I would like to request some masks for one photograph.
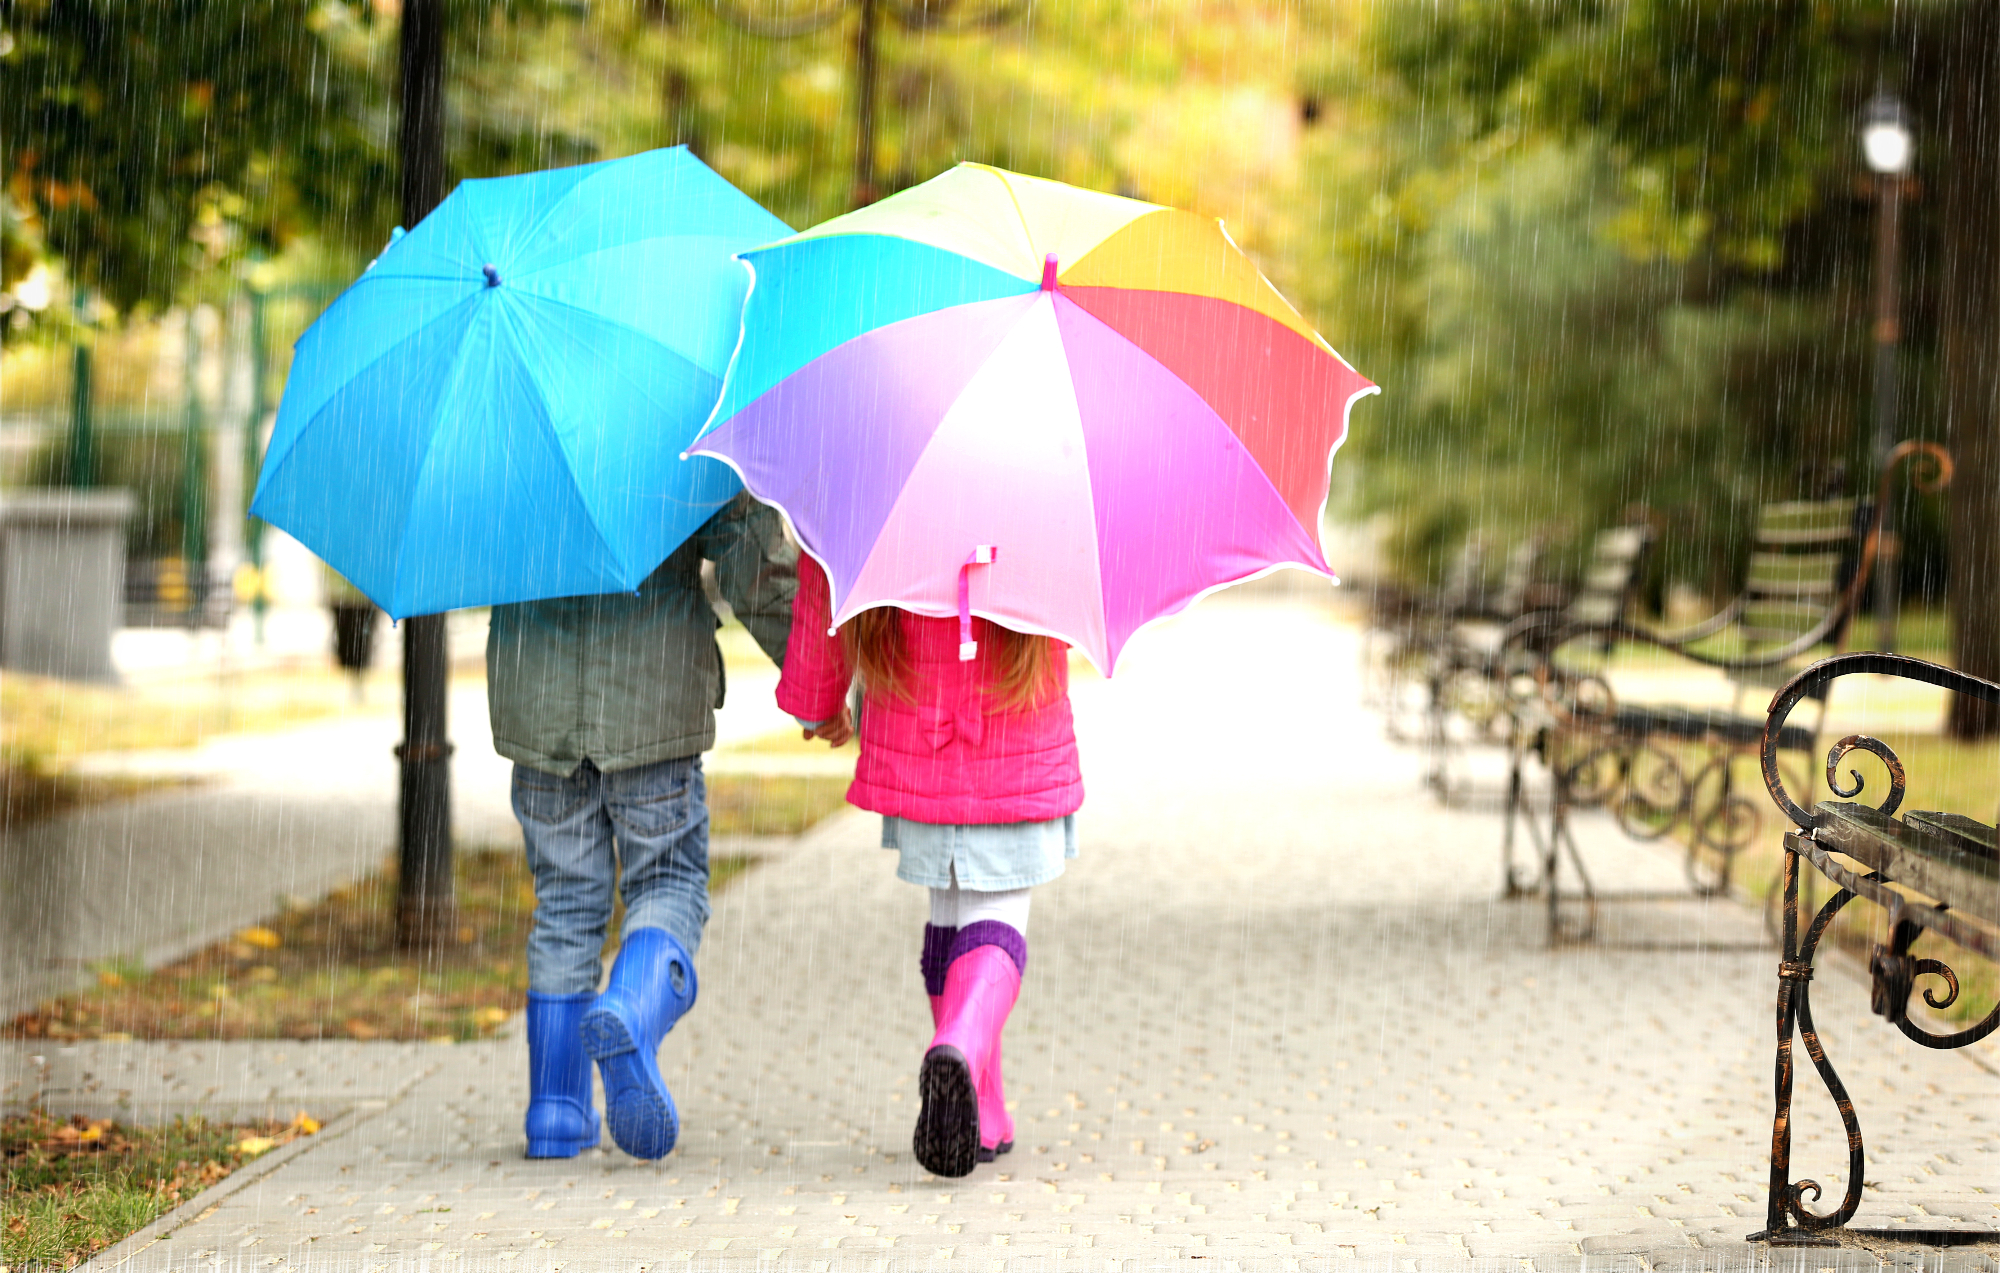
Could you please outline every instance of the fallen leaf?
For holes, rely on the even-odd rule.
[[[97,979],[100,986],[108,988],[115,988],[124,985],[124,978],[114,970],[105,969],[97,972]]]
[[[304,1111],[299,1111],[292,1123],[292,1127],[296,1128],[301,1134],[310,1135],[317,1133],[322,1128],[322,1123]]]
[[[257,948],[267,950],[276,949],[282,945],[282,938],[272,929],[262,926],[253,926],[239,931],[236,935],[236,939]]]
[[[478,1010],[474,1015],[475,1022],[480,1026],[486,1028],[492,1028],[504,1023],[510,1015],[507,1010],[494,1006],[490,1006]]]
[[[259,1155],[273,1148],[277,1142],[272,1137],[252,1136],[236,1142],[231,1148],[240,1154],[247,1156]]]
[[[366,1041],[380,1037],[381,1032],[378,1028],[359,1018],[351,1018],[344,1023],[344,1028],[349,1036],[357,1040]]]

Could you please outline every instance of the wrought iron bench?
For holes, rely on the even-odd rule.
[[[1709,897],[1729,889],[1735,856],[1754,839],[1762,822],[1757,804],[1738,790],[1734,762],[1754,756],[1764,734],[1764,717],[1745,709],[1748,696],[1783,684],[1812,650],[1841,643],[1870,578],[1877,540],[1868,508],[1839,499],[1775,503],[1761,509],[1743,591],[1719,613],[1690,629],[1662,633],[1624,621],[1571,624],[1550,635],[1523,634],[1517,646],[1536,654],[1534,693],[1521,693],[1502,841],[1503,883],[1508,896],[1538,893],[1546,900],[1550,941],[1591,938],[1599,902]],[[1645,841],[1681,836],[1689,891],[1599,893],[1584,866],[1569,822],[1572,809],[1605,807],[1628,836]],[[1602,669],[1602,657],[1621,643],[1647,647],[1725,674],[1734,688],[1728,708],[1619,702]],[[1903,443],[1881,479],[1884,498],[1898,466],[1921,458],[1918,489],[1936,490],[1950,480],[1950,460],[1935,443]],[[1802,756],[1815,752],[1826,705],[1822,696],[1810,724],[1788,725],[1778,739],[1781,751]],[[1538,760],[1549,775],[1549,809],[1544,827],[1529,806],[1524,771],[1528,759]],[[1527,875],[1516,867],[1517,838],[1524,831],[1536,856],[1537,874]],[[1574,894],[1564,893],[1563,861],[1576,881]],[[1566,917],[1565,901],[1581,902],[1581,919]]]
[[[1474,619],[1485,610],[1486,542],[1481,536],[1467,536],[1454,555],[1440,588],[1425,593],[1378,581],[1372,590],[1369,618],[1362,637],[1363,705],[1383,713],[1386,735],[1394,742],[1411,741],[1424,735],[1424,707],[1411,702],[1412,692],[1426,683],[1428,664],[1458,624]],[[1407,723],[1408,714],[1418,719]]]
[[[1512,682],[1547,655],[1550,637],[1577,625],[1613,625],[1625,621],[1654,533],[1649,523],[1637,522],[1600,531],[1592,540],[1590,559],[1578,586],[1559,609],[1533,604],[1551,599],[1535,592],[1532,580],[1542,550],[1539,541],[1532,543],[1533,557],[1517,554],[1502,596],[1515,600],[1514,612],[1503,624],[1461,625],[1431,664],[1429,741],[1432,761],[1430,784],[1442,799],[1452,791],[1451,764],[1459,748],[1449,723],[1453,715],[1469,724],[1472,739],[1510,746],[1518,734],[1519,693]]]
[[[1426,780],[1441,802],[1451,795],[1451,762],[1461,743],[1451,726],[1456,719],[1473,742],[1505,743],[1511,723],[1507,702],[1491,669],[1509,631],[1527,614],[1534,612],[1546,542],[1537,534],[1520,541],[1508,555],[1498,588],[1478,606],[1467,606],[1449,621],[1438,624],[1421,662],[1424,690],[1424,741],[1432,764]]]
[[[1935,685],[1990,702],[2000,702],[2000,685],[1910,657],[1852,652],[1817,661],[1782,688],[1773,701],[1760,742],[1760,765],[1772,798],[1797,829],[1785,835],[1782,874],[1783,926],[1777,1000],[1776,1096],[1766,1228],[1749,1238],[1781,1245],[1836,1245],[1838,1233],[1858,1233],[1932,1245],[2000,1241],[2000,1232],[1962,1228],[1849,1230],[1862,1196],[1865,1166],[1863,1140],[1855,1110],[1815,1028],[1810,1001],[1815,956],[1833,918],[1858,896],[1886,909],[1888,942],[1876,946],[1870,964],[1872,1009],[1914,1042],[1934,1050],[1965,1047],[2000,1029],[2000,1004],[1970,1028],[1940,1034],[1911,1019],[1908,1004],[1920,977],[1940,978],[1944,995],[1926,987],[1923,1000],[1934,1009],[1948,1008],[1960,997],[1959,975],[1943,960],[1912,955],[1915,940],[1927,931],[1980,958],[2000,959],[2000,840],[1993,827],[1948,810],[1896,814],[1905,793],[1905,771],[1893,751],[1878,739],[1854,734],[1835,743],[1825,761],[1827,786],[1838,797],[1860,796],[1864,781],[1854,769],[1845,785],[1837,775],[1841,760],[1858,749],[1879,757],[1889,770],[1889,791],[1877,808],[1843,799],[1817,802],[1809,811],[1791,798],[1777,764],[1789,716],[1801,701],[1823,698],[1835,678],[1858,674],[1888,675]],[[1848,1180],[1840,1206],[1824,1216],[1806,1207],[1822,1195],[1818,1182],[1791,1179],[1791,1112],[1795,1072],[1793,1036],[1800,1038],[1839,1111],[1849,1148]],[[1803,859],[1839,889],[1800,933],[1799,874]]]

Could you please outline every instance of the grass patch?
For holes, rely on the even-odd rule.
[[[220,1124],[193,1117],[158,1127],[131,1126],[77,1116],[65,1122],[33,1112],[0,1118],[0,1158],[5,1164],[5,1188],[0,1193],[0,1264],[18,1272],[66,1269],[110,1246],[264,1152],[319,1129],[317,1123],[304,1114],[287,1123]]]
[[[324,1039],[468,1041],[488,1036],[524,1005],[527,975],[523,954],[536,903],[532,879],[520,849],[460,849],[454,860],[459,924],[453,944],[418,958],[397,949],[394,934],[395,872],[387,867],[308,906],[289,909],[157,971],[113,961],[96,967],[97,985],[44,1003],[0,1030],[0,1037],[35,1039]],[[796,835],[844,805],[844,778],[723,775],[708,780],[713,835]],[[752,859],[736,854],[711,857],[711,891],[718,891],[751,866]],[[617,909],[606,954],[614,952],[623,909]]]
[[[2000,747],[1984,743],[1961,743],[1934,733],[1884,731],[1878,735],[1903,761],[1908,785],[1900,810],[1944,810],[1991,823],[2000,809]],[[1750,799],[1761,817],[1758,838],[1735,856],[1731,891],[1765,911],[1775,930],[1784,834],[1790,823],[1766,794],[1755,755],[1739,755],[1731,762],[1730,777],[1736,791]],[[1960,977],[1961,997],[1940,1015],[1960,1027],[1985,1016],[2000,997],[2000,966],[1926,933],[1913,947],[1914,954],[1946,961]],[[1865,959],[1874,946],[1889,939],[1886,910],[1865,899],[1855,899],[1839,914],[1826,940]],[[1824,782],[1823,752],[1819,764],[1808,766],[1795,754],[1783,758],[1788,793],[1804,808],[1831,797]],[[1840,763],[1844,783],[1849,769],[1861,772],[1865,786],[1853,800],[1877,805],[1890,789],[1886,767],[1869,753],[1853,752]],[[1837,889],[1807,863],[1801,863],[1801,927]],[[1705,753],[1694,744],[1661,740],[1653,744],[1692,771],[1704,761]],[[1923,978],[1918,987],[1942,991],[1941,978]],[[1683,842],[1662,847],[1684,853],[1685,830],[1674,833]],[[1822,746],[1831,746],[1837,735],[1822,738]]]
[[[853,757],[858,751],[858,744],[853,739],[840,748],[830,748],[824,740],[804,738],[802,728],[788,727],[717,748],[716,753],[722,755],[835,756]],[[711,788],[716,780],[710,779]]]
[[[56,769],[76,756],[100,752],[189,748],[217,734],[280,729],[311,720],[358,710],[388,712],[397,701],[392,686],[373,686],[368,704],[357,709],[350,680],[332,667],[201,675],[134,687],[94,685],[12,673],[0,678],[0,746],[42,757]]]
[[[712,835],[785,836],[799,835],[844,806],[849,780],[842,776],[794,775],[757,776],[721,774],[706,778]]]
[[[11,831],[76,808],[126,798],[156,790],[184,785],[177,779],[121,777],[80,777],[55,770],[42,757],[19,749],[0,749],[0,838]]]
[[[380,871],[312,905],[287,911],[157,971],[114,963],[98,967],[95,987],[50,1001],[15,1019],[0,1035],[32,1039],[323,1039],[468,1041],[488,1036],[526,1003],[527,975],[523,952],[535,905],[532,879],[519,849],[462,851],[454,856],[460,925],[453,945],[419,957],[404,953],[394,944],[394,871]],[[719,890],[749,867],[751,859],[726,855],[711,862],[711,889]],[[620,913],[607,946],[614,947]]]

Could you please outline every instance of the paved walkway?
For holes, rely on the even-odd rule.
[[[547,1268],[783,1260],[802,1268],[1036,1261],[1136,1268],[1170,1256],[1323,1263],[1349,1257],[1396,1271],[1525,1256],[1536,1267],[1747,1266],[1763,1213],[1774,961],[1752,916],[1728,902],[1627,908],[1607,926],[1622,945],[1545,951],[1534,906],[1497,901],[1497,823],[1489,811],[1437,808],[1419,795],[1420,758],[1382,745],[1378,725],[1356,707],[1354,634],[1315,609],[1219,600],[1136,643],[1116,683],[1080,682],[1076,694],[1089,788],[1082,859],[1036,900],[1028,977],[1007,1043],[1019,1149],[962,1181],[931,1179],[907,1152],[928,1018],[916,966],[922,894],[896,882],[867,817],[840,817],[724,892],[701,957],[702,1001],[662,1054],[687,1127],[677,1153],[654,1165],[606,1149],[569,1162],[527,1162],[519,1154],[525,1063],[518,1039],[475,1045],[83,1045],[43,1057],[6,1053],[9,1095],[38,1084],[55,1105],[125,1096],[137,1106],[345,1110],[301,1150],[125,1256],[133,1269],[202,1264]],[[1865,987],[1849,973],[1825,971],[1815,1007],[1872,1140],[1863,1223],[2000,1223],[2000,1077],[1964,1056],[1923,1053],[1867,1017]],[[1804,1081],[1798,1159],[1823,1182],[1845,1170],[1829,1103]],[[1671,861],[1590,840],[1601,882],[1672,880]],[[1800,1268],[1876,1268],[1873,1254],[1812,1252]],[[1951,1267],[1998,1269],[1991,1252],[1958,1252]]]
[[[278,910],[288,898],[313,899],[378,867],[394,850],[398,773],[393,751],[402,729],[394,692],[378,685],[371,707],[274,733],[216,736],[197,748],[108,754],[87,758],[79,772],[191,780],[193,787],[88,807],[0,835],[0,1020],[76,984],[92,962],[125,957],[157,967]],[[493,752],[483,680],[460,678],[449,701],[455,836],[469,844],[517,844],[519,832],[509,806],[510,763]],[[777,672],[765,664],[731,670],[730,703],[718,716],[722,742],[741,742],[791,724],[771,700]],[[143,654],[215,637],[214,633],[134,632],[132,646]],[[454,625],[453,643],[461,658],[476,658],[484,639],[483,623],[471,615]],[[271,659],[324,658],[324,645],[307,646],[302,639],[269,647]],[[164,677],[165,659],[142,666],[144,676]],[[378,649],[393,657],[397,642],[384,638]]]

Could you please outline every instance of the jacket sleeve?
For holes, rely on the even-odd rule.
[[[798,589],[787,653],[777,692],[778,707],[797,718],[808,721],[825,721],[839,714],[853,677],[838,637],[830,634],[830,593],[826,576],[816,561],[802,554],[798,562]]]
[[[700,555],[715,563],[717,587],[735,614],[774,663],[784,666],[796,587],[798,552],[785,538],[782,521],[776,511],[741,492],[697,531]]]

